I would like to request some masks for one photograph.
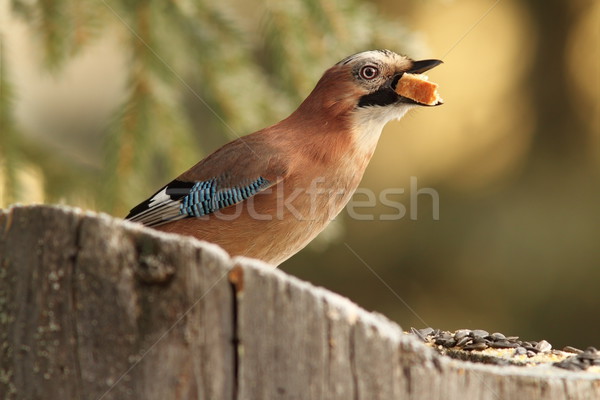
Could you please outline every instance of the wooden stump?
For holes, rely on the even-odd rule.
[[[491,366],[455,360],[441,356],[379,314],[368,313],[342,297],[289,276],[257,260],[231,258],[217,246],[174,235],[165,234],[114,218],[64,207],[34,206],[11,208],[0,213],[0,398],[8,399],[370,399],[600,399],[600,375],[567,371],[549,366],[531,368]]]

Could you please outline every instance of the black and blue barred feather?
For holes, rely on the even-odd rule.
[[[182,215],[193,217],[198,217],[210,214],[216,211],[241,202],[254,195],[264,187],[269,182],[260,176],[258,179],[244,186],[237,186],[218,191],[215,179],[196,183],[191,189],[188,195],[181,200],[180,211]]]
[[[178,180],[174,180],[159,190],[151,197],[131,210],[126,219],[144,224],[148,226],[155,226],[185,218],[205,216],[248,199],[271,185],[270,181],[262,177],[258,178],[250,182],[229,187],[221,184],[220,180],[215,178],[198,182],[186,182]]]

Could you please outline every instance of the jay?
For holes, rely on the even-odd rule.
[[[349,56],[326,71],[310,94],[290,116],[278,123],[226,144],[164,186],[148,199],[133,208],[125,218],[163,231],[187,235],[218,244],[233,256],[238,255],[260,259],[277,266],[305,247],[343,209],[357,187],[372,156],[384,125],[392,119],[399,119],[410,109],[422,104],[396,93],[396,86],[404,73],[422,73],[440,64],[440,60],[416,61],[388,50],[372,50]]]

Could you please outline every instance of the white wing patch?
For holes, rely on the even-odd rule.
[[[170,196],[166,194],[167,186],[153,196],[149,201],[149,207],[154,207],[156,202],[157,203],[161,203],[165,201],[171,200]]]

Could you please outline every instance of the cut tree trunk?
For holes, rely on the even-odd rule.
[[[600,375],[567,371],[549,366],[529,368],[492,366],[455,360],[442,356],[380,315],[366,312],[344,298],[293,278],[257,260],[230,257],[217,246],[180,236],[161,233],[122,220],[65,207],[33,206],[11,208],[0,213],[0,398],[5,399],[332,399],[600,399]]]

